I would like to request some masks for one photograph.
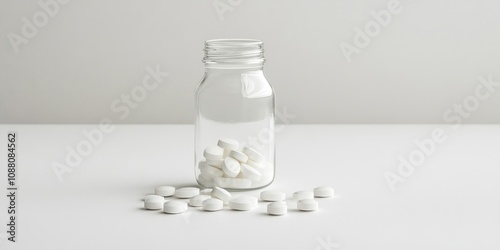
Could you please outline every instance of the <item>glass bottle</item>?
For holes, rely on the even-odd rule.
[[[275,103],[274,92],[263,73],[263,66],[265,59],[263,53],[263,42],[258,40],[244,39],[218,39],[205,41],[204,53],[205,74],[195,92],[196,106],[195,131],[195,175],[198,183],[204,187],[221,187],[231,190],[244,190],[261,188],[271,184],[275,176],[275,142],[274,138],[275,118]]]

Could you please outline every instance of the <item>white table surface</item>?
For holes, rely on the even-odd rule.
[[[171,215],[142,209],[142,197],[160,185],[188,186],[195,185],[193,169],[193,127],[186,125],[117,125],[114,132],[105,135],[103,143],[94,149],[73,172],[65,175],[62,183],[58,181],[52,168],[53,161],[64,162],[67,146],[73,147],[85,138],[81,130],[96,128],[96,125],[0,125],[0,161],[2,165],[0,187],[6,190],[6,134],[10,129],[18,132],[19,193],[17,243],[13,244],[2,238],[0,249],[271,249],[500,249],[500,125],[465,125],[455,129],[445,125],[290,125],[277,135],[277,179],[268,189],[284,190],[289,195],[295,191],[310,189],[322,185],[335,187],[336,198],[319,200],[320,209],[315,212],[301,212],[291,209],[286,216],[276,217],[266,215],[264,202],[253,211],[241,212],[227,210],[210,213],[191,208],[187,214]],[[440,127],[445,131],[447,138],[426,161],[392,191],[383,175],[388,171],[397,172],[398,156],[406,157],[417,148],[413,142],[417,139],[429,138],[432,130]],[[6,225],[7,200],[5,195],[0,198],[0,221]],[[249,193],[258,196],[258,191]],[[0,236],[5,236],[3,227]]]

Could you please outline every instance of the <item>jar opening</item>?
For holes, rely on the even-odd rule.
[[[204,50],[205,56],[203,59],[206,68],[252,68],[261,67],[265,61],[264,55],[263,42],[259,40],[251,39],[215,39],[206,41]]]

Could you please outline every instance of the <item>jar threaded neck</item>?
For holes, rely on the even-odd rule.
[[[206,68],[249,68],[262,67],[265,61],[264,55],[263,42],[259,40],[249,39],[217,39],[206,41],[204,50],[205,56],[203,59]]]

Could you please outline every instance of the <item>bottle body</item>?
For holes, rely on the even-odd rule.
[[[243,190],[261,188],[267,186],[274,180],[275,170],[275,143],[274,136],[275,114],[275,104],[274,91],[263,74],[262,65],[244,64],[232,63],[229,68],[227,64],[207,67],[203,79],[197,88],[195,93],[196,105],[195,130],[195,176],[200,186],[209,187],[217,186],[233,190]]]

